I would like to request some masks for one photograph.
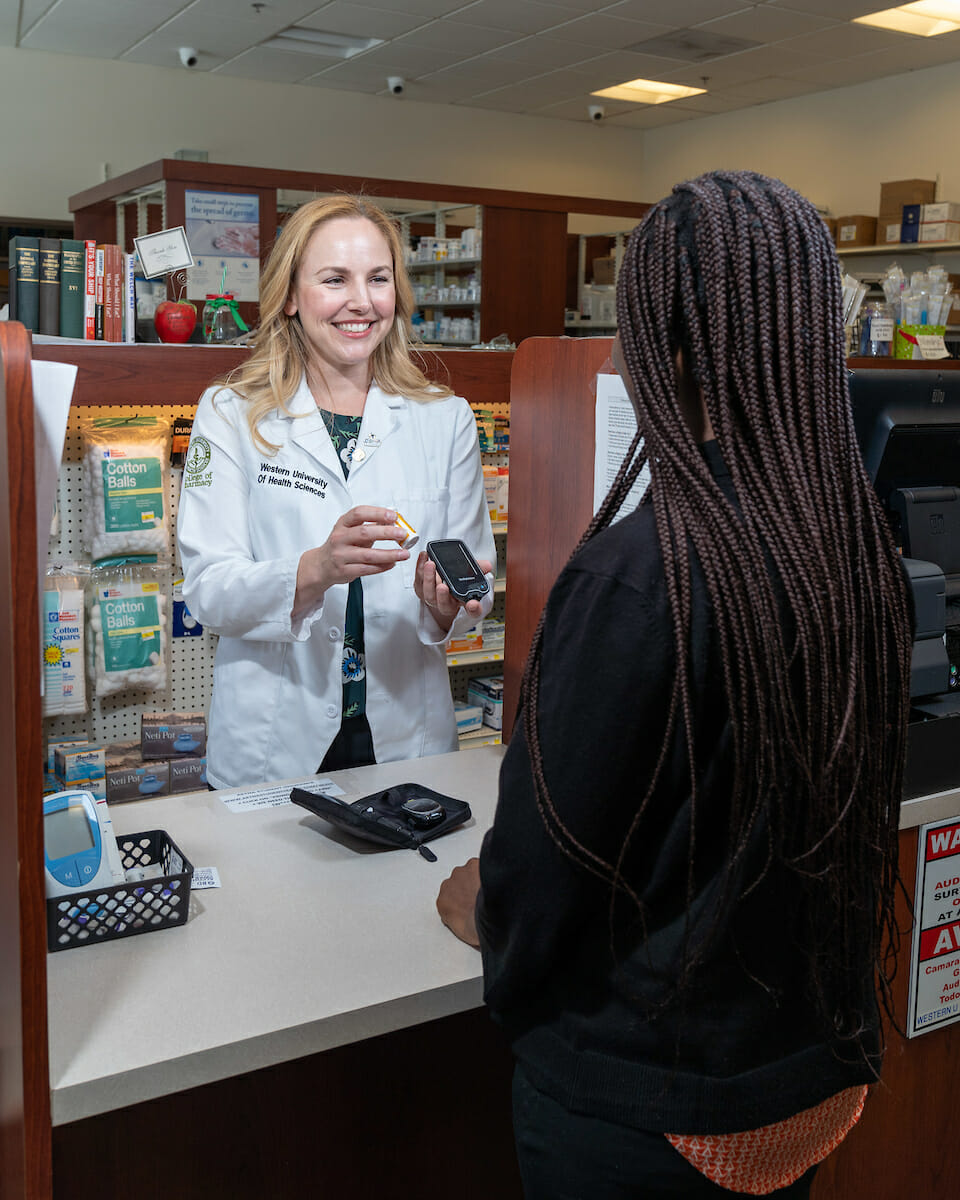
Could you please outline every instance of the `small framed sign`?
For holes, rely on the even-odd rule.
[[[133,239],[146,278],[152,278],[191,267],[194,262],[184,227],[179,226]]]

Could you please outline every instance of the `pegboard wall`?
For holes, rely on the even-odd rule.
[[[168,681],[165,691],[132,690],[97,699],[91,679],[87,679],[88,713],[72,715],[44,717],[44,742],[51,738],[68,737],[106,743],[139,740],[141,712],[206,711],[209,703],[216,638],[205,631],[198,637],[169,638]],[[90,563],[84,548],[82,485],[83,442],[80,418],[117,417],[117,407],[86,406],[70,410],[64,453],[58,480],[58,529],[48,542],[48,563]],[[170,469],[164,510],[169,518],[174,555],[172,562],[163,568],[161,585],[166,595],[169,631],[174,580],[179,578],[179,565],[176,555],[176,518],[182,472],[178,467]],[[151,405],[148,412],[170,419],[193,415],[193,408]]]
[[[99,743],[139,741],[141,712],[207,711],[210,699],[216,637],[205,630],[200,636],[168,638],[169,661],[167,689],[157,692],[133,690],[98,699],[92,681],[87,678],[87,713],[43,717],[44,747],[50,738],[72,738]],[[80,418],[117,417],[117,407],[88,405],[71,409],[58,485],[58,529],[48,543],[48,562],[56,564],[90,563],[83,547],[82,461],[84,452]],[[181,576],[176,549],[176,520],[182,473],[179,468],[170,468],[165,509],[169,515],[173,553],[172,562],[164,569],[162,585],[166,599],[169,631],[174,580]],[[466,700],[469,678],[502,673],[503,662],[467,663],[450,668],[451,693],[455,700]],[[179,416],[193,417],[194,407],[150,405],[149,412],[173,420]],[[498,576],[505,575],[506,532],[496,533]],[[506,466],[510,460],[507,452],[483,454],[484,465]],[[498,590],[490,617],[504,620],[505,593]],[[491,406],[495,414],[509,414],[509,404]]]

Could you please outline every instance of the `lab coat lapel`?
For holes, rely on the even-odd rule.
[[[351,461],[351,474],[361,471],[400,426],[406,417],[408,401],[404,397],[386,394],[374,383],[369,388],[358,438]]]
[[[304,376],[297,391],[288,403],[292,428],[290,440],[314,459],[322,466],[329,482],[344,488],[344,476],[329,434]]]

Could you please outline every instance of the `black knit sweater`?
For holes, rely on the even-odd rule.
[[[486,1004],[505,1029],[531,1081],[570,1109],[648,1130],[681,1133],[721,1133],[754,1128],[783,1119],[851,1085],[876,1079],[878,1014],[869,959],[863,963],[863,1008],[872,1063],[852,1044],[834,1045],[822,1031],[804,989],[804,966],[797,949],[799,895],[790,871],[774,862],[746,897],[726,909],[705,958],[681,993],[676,993],[677,961],[686,921],[694,934],[717,909],[720,869],[725,861],[733,747],[716,636],[700,569],[694,561],[690,658],[698,780],[697,812],[692,809],[685,737],[674,733],[653,799],[633,838],[624,870],[646,909],[642,926],[630,901],[618,900],[611,928],[610,886],[571,862],[553,842],[538,811],[522,723],[518,721],[502,767],[497,817],[483,844],[477,920],[482,945]],[[652,508],[645,504],[592,539],[562,572],[549,597],[542,653],[539,728],[547,781],[560,817],[581,843],[608,861],[615,860],[663,748],[675,664],[674,637]],[[742,865],[741,889],[756,878],[767,859],[766,829],[759,826]],[[721,489],[735,503],[731,480],[713,443],[702,448]],[[687,900],[690,821],[696,834],[695,898],[688,912]]]

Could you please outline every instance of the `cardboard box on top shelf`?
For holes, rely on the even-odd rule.
[[[906,205],[934,203],[936,196],[936,180],[909,179],[881,183],[879,209],[880,213],[895,211]]]
[[[922,205],[920,212],[920,223],[960,222],[960,203],[945,201]]]
[[[938,222],[923,222],[919,227],[919,243],[954,242],[960,241],[960,221],[942,221]]]
[[[878,218],[874,216],[860,214],[854,215],[837,217],[837,224],[836,245],[840,250],[863,246],[872,246],[876,244]]]
[[[836,219],[831,217],[823,216],[822,218],[834,242],[836,241],[837,223]]]
[[[881,212],[877,219],[877,225],[876,244],[881,246],[902,243],[903,214],[901,210],[886,213]]]
[[[615,283],[616,269],[616,260],[614,256],[609,256],[592,259],[593,275],[593,283],[604,285]]]

